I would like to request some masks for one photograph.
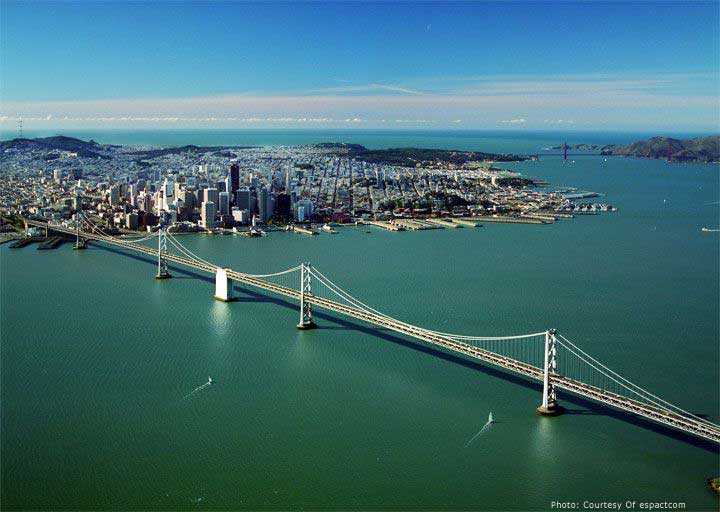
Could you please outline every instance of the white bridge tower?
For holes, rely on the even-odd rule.
[[[296,328],[303,330],[313,329],[313,328],[317,327],[312,316],[312,308],[310,302],[306,298],[306,294],[312,294],[311,285],[311,280],[312,276],[310,272],[310,264],[302,262],[300,270],[300,321]]]
[[[170,273],[168,272],[167,263],[165,256],[167,252],[167,242],[165,228],[161,226],[158,235],[158,264],[157,273],[155,277],[157,279],[167,279],[171,277]]]
[[[558,405],[556,396],[555,387],[551,377],[552,375],[556,374],[557,367],[556,352],[556,329],[551,329],[545,333],[543,377],[543,392],[541,405],[537,408],[537,412],[542,415],[549,416],[555,416],[563,413],[563,408]]]

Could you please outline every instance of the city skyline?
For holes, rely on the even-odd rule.
[[[157,4],[117,3],[101,4],[4,2],[0,128],[13,131],[20,117],[27,129],[140,128],[433,128],[561,130],[650,130],[709,132],[718,131],[718,5],[712,2],[636,4],[594,3],[370,4],[218,4]]]

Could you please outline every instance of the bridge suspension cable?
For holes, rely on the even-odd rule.
[[[245,277],[261,279],[280,276],[299,271],[302,265],[297,265],[297,266],[273,273],[265,274],[251,274],[239,272],[235,272]]]
[[[198,262],[211,267],[216,268],[220,267],[217,263],[211,262],[200,257],[185,246],[170,233],[168,231],[167,235],[168,239],[174,247],[186,256]],[[293,272],[298,271],[300,267],[300,265],[274,273],[262,274],[252,274],[234,271],[234,273],[250,278],[256,278],[258,279],[279,276]]]
[[[349,303],[353,306],[366,312],[370,312],[385,318],[423,331],[427,333],[445,337],[453,340],[472,341],[489,341],[512,340],[535,338],[546,335],[546,331],[535,333],[507,336],[498,336],[494,337],[484,336],[470,336],[446,333],[432,330],[416,326],[402,322],[366,304],[354,297],[334,283],[318,270],[312,266],[310,272],[329,289]]]
[[[216,268],[219,266],[214,263],[201,258],[181,244],[173,235],[166,230],[166,236],[173,246],[184,255],[195,261],[203,264],[210,267]]]
[[[651,393],[645,389],[633,383],[608,367],[578,347],[563,335],[557,334],[560,339],[556,340],[556,343],[564,348],[576,357],[582,362],[612,381],[625,390],[638,397],[644,401],[664,411],[681,415],[707,425],[713,428],[717,428],[717,425],[693,414]]]

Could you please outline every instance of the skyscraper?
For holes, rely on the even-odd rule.
[[[236,196],[235,195],[239,187],[239,166],[236,162],[230,165],[230,197],[234,200]]]
[[[285,193],[281,193],[276,196],[275,213],[274,211],[275,216],[279,218],[284,220],[288,220],[291,216],[291,199],[289,194]]]
[[[259,190],[257,194],[258,198],[258,212],[259,222],[263,223],[267,222],[269,217],[268,208],[268,192],[264,187]]]
[[[230,211],[230,202],[229,197],[230,197],[228,192],[223,191],[219,193],[219,213],[222,215],[229,215]]]
[[[243,188],[236,191],[235,196],[235,205],[240,209],[251,210],[250,197],[250,190],[247,188]]]
[[[110,186],[109,197],[111,206],[117,206],[120,202],[120,186],[117,184]]]
[[[216,207],[215,203],[211,202],[203,202],[201,208],[201,224],[204,228],[209,229],[213,229],[215,226]]]
[[[218,193],[218,189],[216,188],[206,188],[205,190],[204,188],[203,202],[212,202],[216,205],[218,204],[218,200],[219,198]]]

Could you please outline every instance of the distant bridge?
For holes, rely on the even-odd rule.
[[[360,301],[334,283],[317,269],[306,263],[272,274],[249,274],[218,266],[191,252],[164,228],[144,237],[129,239],[110,235],[81,214],[74,228],[27,219],[25,224],[76,236],[76,248],[83,248],[86,241],[95,241],[157,258],[157,279],[169,278],[168,262],[215,275],[215,298],[225,301],[233,300],[233,281],[298,301],[300,306],[299,329],[314,328],[313,307],[317,307],[353,318],[392,331],[452,353],[461,355],[541,383],[543,388],[542,399],[538,412],[544,415],[559,415],[563,410],[557,403],[556,390],[561,390],[653,421],[712,442],[720,443],[720,426],[677,407],[631,382],[609,368],[553,329],[535,333],[510,336],[471,336],[438,332],[404,322],[389,316]],[[157,248],[142,244],[157,238]]]

